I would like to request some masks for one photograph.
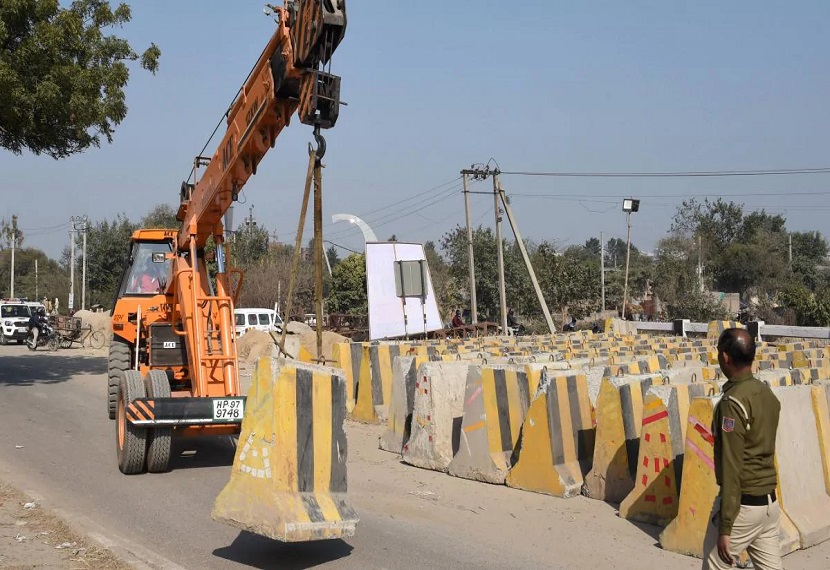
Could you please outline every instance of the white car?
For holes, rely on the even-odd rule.
[[[0,344],[4,345],[8,344],[11,340],[15,340],[18,344],[22,344],[28,333],[28,324],[31,314],[30,307],[25,303],[19,300],[11,299],[4,299],[0,301]]]
[[[283,321],[274,309],[256,308],[238,308],[234,310],[235,316],[235,327],[237,336],[238,336],[251,329],[259,330],[265,332],[282,332]]]

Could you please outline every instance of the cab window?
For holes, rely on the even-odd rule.
[[[170,260],[165,256],[172,251],[172,242],[141,242],[134,245],[132,256],[133,261],[126,282],[125,295],[153,295],[163,292],[169,275]],[[160,257],[164,261],[157,261]],[[165,254],[161,256],[152,254]]]
[[[244,326],[245,324],[245,315],[243,314],[236,314],[235,317],[235,324],[238,326]]]
[[[248,324],[251,325],[256,325],[257,323],[257,316],[254,314],[249,314],[248,317]]]
[[[259,321],[259,325],[270,326],[270,319],[268,315],[266,314],[260,314],[258,315]]]

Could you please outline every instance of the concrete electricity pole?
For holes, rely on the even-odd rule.
[[[494,206],[496,228],[497,254],[499,281],[500,307],[500,321],[502,329],[502,334],[507,334],[507,319],[506,296],[504,267],[503,246],[501,228],[502,217],[499,202],[500,197],[498,189],[498,175],[494,173],[493,180]]]
[[[74,221],[74,217],[71,217],[70,220],[72,224],[69,231],[70,241],[70,290],[68,300],[68,310],[71,316],[74,306],[74,280],[75,258]]]
[[[13,228],[12,241],[11,255],[10,286],[10,297],[13,298],[15,297],[15,260],[16,238],[16,228],[17,227]]]
[[[604,243],[604,235],[602,231],[600,235],[600,239],[601,271],[601,309],[603,313],[606,309],[605,280],[605,269],[604,258],[605,254]]]
[[[81,309],[85,311],[86,291],[86,287],[87,279],[86,281],[87,265],[87,234],[88,224],[87,217],[83,216],[83,249],[82,282],[82,290]]]
[[[510,206],[503,189],[498,178],[498,173],[493,177],[498,187],[499,194],[513,232],[518,246],[523,258],[547,324],[551,333],[555,332],[555,327],[543,294],[540,287],[528,255],[517,225],[511,211]]]
[[[475,280],[473,237],[471,224],[470,203],[468,185],[468,171],[462,171],[463,187],[463,191],[465,199],[466,227],[467,233],[469,276],[471,311],[471,321],[474,325],[478,322],[477,315],[477,302]]]

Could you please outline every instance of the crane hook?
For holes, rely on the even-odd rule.
[[[326,150],[326,142],[324,137],[320,133],[320,128],[319,124],[314,126],[313,135],[315,140],[317,144],[316,153],[316,159],[318,164],[325,154]],[[309,154],[316,151],[309,142],[309,144]]]

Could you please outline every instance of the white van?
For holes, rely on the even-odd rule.
[[[281,332],[283,324],[281,317],[273,309],[257,308],[238,308],[234,310],[235,316],[235,326],[237,337],[250,329],[260,330],[264,332]]]

